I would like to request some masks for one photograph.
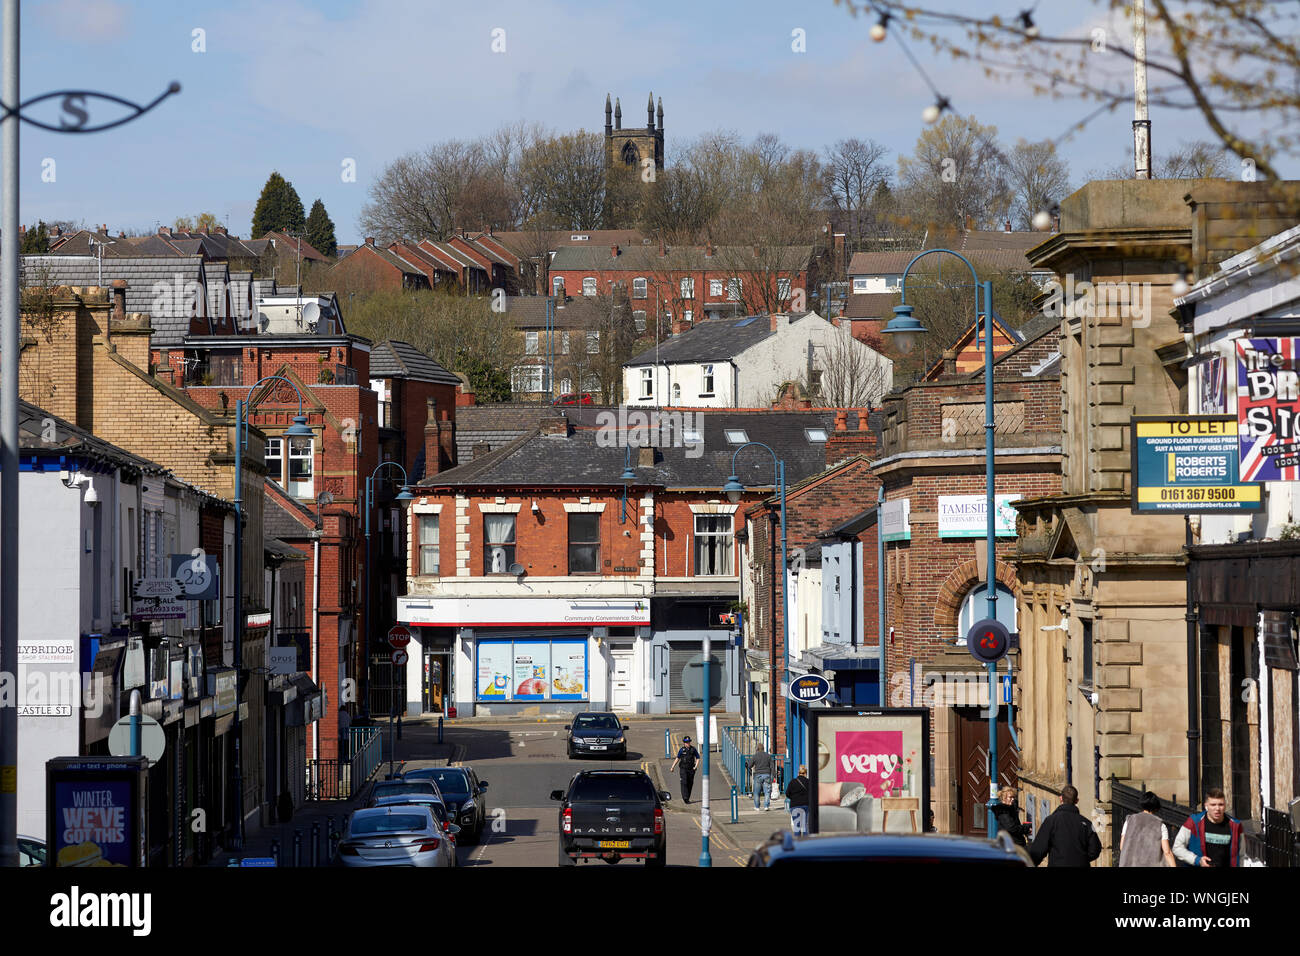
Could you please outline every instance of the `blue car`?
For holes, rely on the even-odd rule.
[[[996,840],[938,833],[912,834],[831,834],[795,838],[789,830],[774,833],[768,841],[754,850],[746,864],[750,867],[768,867],[808,863],[925,864],[974,864],[1021,867],[1033,866],[1028,855],[1001,831]]]
[[[564,729],[568,731],[567,752],[569,758],[585,755],[612,757],[623,759],[627,757],[626,731],[615,714],[607,712],[586,712],[577,714],[571,725],[565,724]]]

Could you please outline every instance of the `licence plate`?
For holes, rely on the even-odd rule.
[[[630,841],[598,841],[598,847],[602,849],[627,849],[631,846]]]
[[[595,750],[603,750],[607,749],[607,745],[591,745],[590,749]]]

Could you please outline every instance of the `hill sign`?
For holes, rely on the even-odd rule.
[[[804,703],[813,703],[823,699],[830,693],[830,684],[825,678],[818,675],[804,675],[791,682],[789,695],[792,700]]]

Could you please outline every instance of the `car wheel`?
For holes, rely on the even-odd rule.
[[[576,865],[576,860],[568,856],[561,845],[558,852],[559,859],[557,864],[561,867],[571,867]]]

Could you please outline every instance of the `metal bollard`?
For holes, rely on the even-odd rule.
[[[738,791],[736,786],[732,785],[730,789],[730,805],[731,817],[730,822],[734,824],[738,823]]]
[[[664,755],[666,759],[672,757],[670,741],[670,731],[665,728],[664,736],[665,748]]]
[[[279,841],[277,838],[273,838],[270,847],[270,855],[275,860],[275,864],[277,867],[281,866],[281,849]]]
[[[310,864],[313,868],[319,866],[319,858],[320,838],[321,830],[319,820],[312,822],[311,844],[310,851]]]
[[[295,868],[301,867],[302,863],[302,847],[303,831],[300,827],[294,829],[293,864]]]
[[[438,722],[438,743],[441,744],[443,743],[443,717],[439,715]]]
[[[329,862],[331,865],[338,855],[338,848],[341,841],[341,834],[335,832],[331,832],[328,839],[329,849]]]

